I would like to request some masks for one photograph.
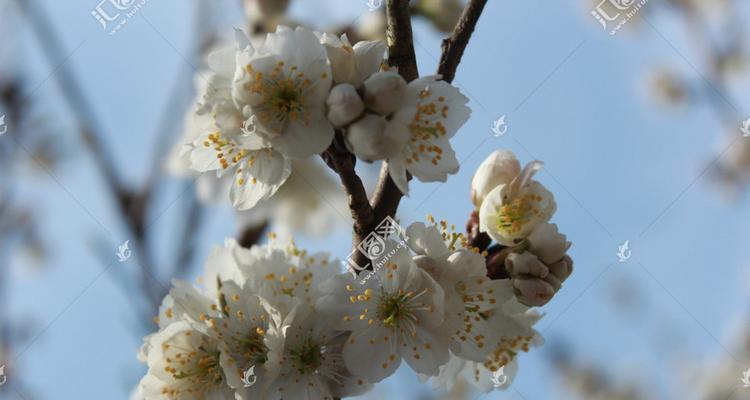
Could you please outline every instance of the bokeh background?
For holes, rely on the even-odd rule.
[[[538,158],[546,163],[539,179],[555,193],[559,210],[553,219],[573,243],[574,273],[551,303],[538,327],[547,343],[520,358],[520,371],[510,390],[483,395],[472,392],[436,393],[405,366],[365,398],[538,399],[750,398],[740,379],[750,366],[748,320],[750,199],[745,195],[748,142],[739,128],[750,115],[750,88],[745,57],[750,3],[738,1],[650,0],[616,36],[608,35],[590,14],[595,4],[588,1],[489,1],[454,81],[471,100],[472,117],[453,141],[462,169],[446,183],[412,184],[412,194],[401,203],[399,218],[406,223],[423,220],[428,213],[463,227],[471,210],[468,187],[475,168],[496,148],[512,149],[523,162]],[[166,289],[173,275],[193,280],[211,248],[242,230],[230,208],[197,205],[191,180],[168,176],[162,168],[194,95],[193,83],[207,42],[231,37],[232,26],[247,26],[239,1],[149,0],[116,36],[109,36],[90,14],[98,1],[0,0],[0,114],[6,114],[7,134],[0,136],[0,362],[6,366],[7,383],[0,388],[0,398],[16,399],[127,398],[146,369],[135,357],[144,335],[154,328],[148,318],[154,314],[151,297]],[[320,30],[373,22],[365,0],[297,0],[291,2],[288,17]],[[421,75],[436,71],[443,31],[429,18],[414,17],[415,44]],[[350,243],[349,230],[333,212],[340,226],[324,236],[298,235],[299,246],[347,257]],[[141,213],[139,189],[152,188],[145,213],[146,245],[141,249],[122,213],[123,201],[134,214]],[[114,253],[123,241],[130,239],[134,257],[121,264]],[[101,158],[117,168],[119,195],[115,197]],[[493,137],[492,123],[505,114],[508,133]],[[617,248],[628,239],[632,258],[618,263]],[[86,129],[94,129],[102,147],[93,150],[86,143]],[[368,183],[375,181],[376,167],[359,166]],[[88,103],[84,124],[73,104]],[[307,195],[312,203],[322,194],[312,189]]]

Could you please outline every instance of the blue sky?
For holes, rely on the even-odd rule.
[[[559,209],[554,219],[572,242],[576,271],[552,303],[543,309],[546,315],[539,325],[549,343],[564,343],[579,357],[600,364],[607,372],[654,388],[663,396],[668,396],[678,373],[676,359],[690,359],[699,371],[709,358],[725,356],[722,346],[732,351],[726,333],[731,321],[746,310],[747,271],[746,229],[750,208],[745,201],[730,202],[720,195],[703,170],[723,145],[721,123],[706,106],[671,110],[657,105],[647,97],[643,82],[655,66],[667,66],[698,80],[702,70],[680,26],[665,13],[650,17],[654,27],[635,23],[613,38],[604,33],[589,14],[588,1],[558,2],[531,0],[522,2],[490,1],[454,81],[471,100],[472,117],[453,141],[462,169],[445,184],[412,184],[413,193],[401,203],[400,216],[404,222],[421,221],[429,213],[463,227],[470,209],[469,183],[476,166],[496,148],[511,148],[522,161],[543,160],[546,168],[538,178],[555,193]],[[20,373],[39,398],[124,398],[144,370],[135,357],[142,332],[135,321],[127,295],[115,285],[113,270],[96,279],[108,264],[93,255],[92,245],[103,239],[115,244],[127,239],[87,153],[76,152],[52,178],[40,172],[25,179],[20,191],[40,206],[46,238],[52,243],[49,271],[35,274],[16,272],[10,298],[12,315],[35,319],[38,339],[19,356]],[[107,144],[129,182],[140,183],[147,172],[161,111],[174,82],[189,70],[182,55],[190,54],[191,2],[173,0],[149,1],[118,35],[109,37],[89,14],[97,2],[38,0],[69,53],[78,47],[68,61],[94,104],[105,129]],[[43,61],[36,44],[17,48],[38,99],[42,99],[59,135],[76,142],[73,121],[55,98],[60,92],[51,75],[56,67]],[[547,347],[522,355],[515,389],[485,397],[500,399],[559,399],[560,382],[549,366]],[[308,2],[297,0],[292,13],[317,26],[350,21],[367,10],[364,1],[333,1]],[[442,38],[427,23],[415,20],[415,40],[420,73],[435,71]],[[235,231],[230,212],[216,209],[198,249],[199,258]],[[166,207],[181,189],[176,182],[163,195],[165,213],[152,228],[166,236],[183,210]],[[300,239],[301,246],[327,250],[342,258],[348,254],[349,236],[342,231],[326,242]],[[403,370],[385,383],[384,393],[421,392],[412,372]],[[617,245],[629,239],[634,256],[626,263],[617,263]],[[510,128],[503,137],[492,137],[491,123],[505,114]],[[738,107],[737,124],[750,113],[738,87],[732,94]],[[625,289],[634,293],[630,308],[616,307],[613,299]],[[236,9],[235,1],[215,1],[227,10]],[[113,268],[138,268],[129,262]],[[738,378],[748,365],[737,365]],[[21,24],[17,35],[29,36]],[[229,32],[232,18],[223,25]]]

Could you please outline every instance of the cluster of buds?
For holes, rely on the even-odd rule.
[[[393,71],[382,71],[374,74],[365,80],[361,86],[357,87],[349,83],[342,83],[335,86],[330,92],[327,103],[329,111],[328,118],[336,126],[345,132],[346,144],[350,151],[360,159],[370,162],[385,159],[403,147],[403,135],[390,134],[393,130],[387,129],[387,117],[398,110],[405,93],[407,85],[406,81],[397,73]]]
[[[542,306],[552,298],[572,272],[574,261],[566,254],[571,244],[564,234],[559,233],[557,225],[549,222],[556,209],[555,197],[542,184],[532,179],[534,174],[543,167],[540,161],[532,161],[522,169],[518,160],[511,151],[500,150],[491,154],[479,167],[472,181],[472,202],[476,208],[467,227],[470,239],[474,245],[487,252],[487,266],[489,276],[494,279],[511,279],[516,295],[520,302],[530,306]]]

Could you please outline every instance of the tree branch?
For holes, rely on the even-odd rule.
[[[332,144],[322,155],[327,164],[338,174],[348,196],[348,203],[352,217],[354,221],[353,227],[354,233],[353,243],[359,243],[367,233],[367,228],[373,224],[374,218],[373,210],[369,202],[365,188],[360,178],[355,171],[355,166],[356,158],[346,149],[341,135],[338,132]]]
[[[415,80],[418,76],[408,0],[386,0],[387,37],[389,49],[389,64],[398,68],[400,74],[408,81]],[[471,0],[454,30],[453,34],[443,42],[443,51],[438,71],[445,81],[452,82],[464,51],[479,19],[487,0]],[[403,195],[389,176],[387,162],[382,166],[378,183],[372,201],[375,214],[375,221],[379,221],[388,216],[394,216]]]
[[[414,48],[410,6],[408,0],[386,0],[387,42],[389,49],[389,65],[397,68],[400,75],[408,82],[418,78],[418,72]],[[372,201],[375,216],[374,221],[381,221],[387,216],[394,216],[403,195],[390,177],[388,171],[388,165],[385,161],[381,168],[379,180]]]
[[[477,23],[488,0],[471,0],[465,9],[451,36],[445,39],[442,44],[442,53],[438,69],[438,74],[442,76],[442,79],[448,82],[452,82],[455,76],[456,71],[465,50],[473,33]]]

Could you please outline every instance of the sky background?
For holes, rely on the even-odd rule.
[[[727,144],[722,123],[708,107],[665,108],[649,97],[645,81],[655,67],[666,66],[698,80],[703,71],[680,25],[666,13],[649,15],[652,26],[634,21],[614,38],[606,34],[591,16],[588,1],[513,1],[489,1],[454,81],[471,100],[472,116],[453,141],[462,169],[446,183],[412,184],[410,197],[402,201],[399,216],[404,223],[423,220],[428,213],[462,227],[470,211],[469,186],[474,170],[488,154],[499,148],[512,149],[524,163],[537,158],[546,164],[538,179],[555,193],[559,210],[553,219],[573,243],[574,273],[551,303],[538,327],[548,344],[520,357],[520,371],[512,389],[482,397],[489,399],[561,399],[561,381],[550,364],[551,349],[561,345],[616,377],[633,380],[665,399],[690,390],[689,368],[700,375],[708,372],[709,360],[728,357],[725,348],[732,352],[731,327],[747,312],[748,268],[747,223],[750,219],[750,201],[744,197],[732,200],[722,195],[705,170]],[[2,53],[23,71],[54,130],[71,144],[67,161],[51,176],[41,172],[24,172],[18,191],[41,211],[45,239],[52,244],[47,269],[29,270],[25,257],[15,257],[11,270],[13,283],[7,302],[12,318],[33,318],[33,341],[16,351],[18,374],[39,399],[72,399],[125,398],[146,369],[135,358],[143,334],[128,296],[115,282],[119,269],[138,268],[134,262],[119,264],[101,274],[115,259],[116,244],[128,239],[88,154],[79,148],[74,122],[59,100],[60,90],[52,74],[63,59],[47,63],[11,0],[0,0],[0,11],[11,42]],[[73,69],[98,113],[110,152],[130,183],[140,183],[147,175],[162,116],[176,78],[185,80],[184,100],[189,102],[193,22],[192,0],[150,0],[115,37],[107,35],[90,15],[96,0],[36,0],[65,48],[68,66]],[[291,14],[316,28],[352,21],[368,11],[364,1],[297,0]],[[416,52],[422,76],[436,70],[442,36],[423,20],[414,21]],[[236,230],[229,211],[216,208],[197,249],[199,260]],[[368,398],[411,398],[428,390],[404,367]],[[151,228],[166,236],[185,211],[169,205],[182,189],[176,180],[163,195],[162,214]],[[348,254],[350,238],[345,228],[326,241],[298,237],[298,245],[344,258]],[[739,76],[731,96],[738,109],[737,125],[750,114],[747,80]],[[225,15],[219,24],[227,34],[241,18],[235,1],[215,1]],[[492,121],[505,114],[509,133],[492,137]],[[618,264],[617,246],[630,239],[632,259]],[[112,244],[111,260],[103,260],[91,249],[100,242]],[[737,363],[737,385],[742,371],[750,366]],[[750,17],[748,4],[740,11]]]

